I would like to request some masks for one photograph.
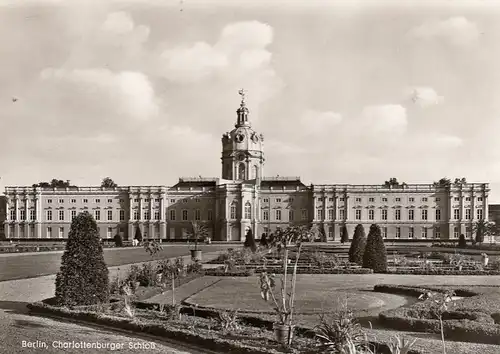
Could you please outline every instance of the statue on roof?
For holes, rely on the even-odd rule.
[[[246,93],[247,91],[242,88],[238,92],[241,97],[242,97],[241,100],[241,105],[243,106],[245,105]]]

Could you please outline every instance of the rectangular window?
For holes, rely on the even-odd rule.
[[[236,204],[235,206],[234,204],[230,206],[230,219],[236,219],[237,217],[237,213]]]
[[[329,240],[333,239],[333,227],[331,226],[329,226],[328,231],[328,239],[331,239]]]
[[[291,209],[289,211],[289,221],[294,221],[295,217],[294,216],[294,211],[295,210]]]
[[[427,209],[423,209],[421,212],[421,216],[422,220],[428,220],[428,211]]]
[[[120,221],[124,221],[125,219],[125,212],[124,210],[120,210],[119,213],[119,217]]]
[[[268,221],[269,219],[269,211],[267,210],[263,210],[263,219],[264,221]]]
[[[52,227],[47,227],[47,238],[52,238]]]
[[[281,203],[281,198],[276,198],[276,203]]]
[[[170,199],[170,203],[175,203],[176,200],[174,199]],[[175,230],[175,229],[174,228],[174,230]]]
[[[436,227],[435,230],[434,238],[440,239],[441,237],[440,227]]]
[[[374,220],[374,210],[372,209],[371,208],[368,212],[369,220]]]
[[[395,220],[401,220],[401,211],[400,209],[396,209],[395,212]]]
[[[281,221],[282,218],[280,217],[282,216],[281,209],[278,209],[274,212],[276,212],[276,219],[277,221]]]
[[[156,210],[154,212],[154,219],[156,220],[160,220],[160,211]]]
[[[355,216],[356,220],[361,220],[361,210],[359,209],[357,209],[355,213]]]
[[[414,235],[414,229],[415,228],[411,227],[410,226],[408,234],[408,238],[413,239]]]
[[[112,227],[108,227],[107,230],[107,237],[108,239],[112,237],[112,231],[113,231]]]
[[[362,198],[358,198],[360,197],[356,198],[355,199],[356,202],[361,202],[362,200]]]
[[[210,221],[214,220],[213,219],[213,212],[212,210],[208,210],[207,213],[207,219]]]
[[[382,235],[384,239],[387,238],[387,227],[382,227]]]
[[[408,220],[414,220],[414,211],[413,209],[409,209],[408,212]]]
[[[343,209],[339,209],[339,218],[340,220],[344,220],[345,218],[345,210]]]
[[[455,225],[454,230],[453,237],[455,238],[459,238],[459,227],[456,227]]]
[[[76,199],[71,199],[71,203],[74,204],[76,203]]]
[[[77,213],[76,210],[72,210],[71,213],[71,220],[72,220],[76,217]]]
[[[112,203],[114,201],[111,199],[107,199],[108,204],[109,203]]]
[[[343,197],[339,199],[340,201],[344,202],[345,201],[345,197],[344,199]]]
[[[124,199],[120,198],[119,201],[121,203],[125,202],[124,201]]]
[[[387,209],[382,209],[381,212],[381,219],[383,220],[387,220],[388,216],[388,212]]]
[[[328,209],[328,220],[333,220],[334,218],[334,209]]]
[[[145,200],[144,198],[145,202],[150,202],[150,198],[145,198]]]
[[[64,204],[64,199],[59,199],[59,203],[61,204]]]
[[[245,205],[244,209],[245,219],[250,219],[252,218],[251,207],[250,203],[247,202]]]
[[[428,198],[427,197],[423,197],[422,200],[422,202],[427,202],[428,200]]]
[[[47,221],[52,221],[52,210],[48,210],[47,213]]]
[[[325,198],[321,197],[316,198],[318,199],[318,201],[322,202],[325,200],[323,199]]]
[[[384,197],[382,198],[382,202],[387,202],[388,200],[388,198]]]
[[[483,201],[483,197],[478,197],[477,200],[479,201]]]
[[[100,210],[95,210],[95,219],[96,221],[100,221]]]
[[[401,229],[400,227],[396,227],[396,230],[395,237],[399,239],[401,236]]]
[[[134,210],[133,219],[134,220],[139,220],[139,212],[138,210]]]
[[[323,211],[322,209],[318,209],[317,212],[317,219],[319,220],[323,220]]]
[[[20,212],[20,220],[22,221],[26,220],[26,211],[23,209],[21,209]]]
[[[441,211],[440,209],[436,209],[435,213],[436,219],[437,220],[441,220]]]
[[[59,210],[59,221],[64,221],[64,210]]]
[[[301,212],[301,219],[303,220],[307,220],[308,218],[308,214],[307,209],[302,209]]]
[[[454,197],[454,201],[458,202],[459,200],[460,202],[460,198],[458,197]]]
[[[65,237],[64,236],[64,229],[63,227],[59,227],[59,233],[58,237],[61,238]]]
[[[471,209],[467,208],[466,210],[465,208],[465,219],[471,219]]]
[[[88,202],[88,199],[84,199],[81,201],[85,204],[89,203]]]
[[[414,197],[410,197],[409,200],[409,202],[414,202],[415,198],[414,200]]]
[[[370,197],[369,200],[369,202],[375,202],[375,198],[374,197]]]
[[[52,199],[47,199],[47,203],[50,204],[52,203]]]
[[[35,238],[35,227],[34,225],[30,225],[29,233],[29,237],[31,238]]]
[[[195,203],[199,203],[200,201],[200,199],[199,198],[195,198]]]
[[[201,214],[200,209],[196,209],[195,212],[195,220],[197,221],[201,220]]]
[[[100,203],[100,199],[98,197],[96,200],[95,198],[95,203]]]
[[[172,221],[175,221],[176,219],[176,210],[172,209],[171,211],[170,209],[170,215],[169,219]]]
[[[460,210],[458,209],[454,209],[454,219],[457,220],[460,218]]]
[[[426,227],[423,227],[421,231],[422,231],[422,238],[426,239],[428,235],[428,231]]]
[[[108,221],[112,221],[113,219],[113,212],[112,210],[108,210],[107,213],[107,219]]]
[[[331,196],[329,199],[329,202],[333,202],[334,200],[333,196],[332,198]]]
[[[16,212],[14,209],[10,211],[10,220],[15,221],[16,219]]]
[[[483,209],[477,209],[477,219],[482,220],[483,218]]]
[[[400,202],[402,200],[400,199],[402,198],[399,197],[395,198],[396,203],[397,202]]]
[[[36,210],[32,209],[30,211],[30,220],[33,221],[36,219]]]
[[[143,216],[144,216],[144,220],[150,220],[150,211],[144,211]]]
[[[182,219],[183,221],[187,221],[188,219],[188,211],[186,210],[182,210]]]
[[[264,203],[268,203],[269,201],[269,199],[268,198],[264,198],[263,201]]]
[[[442,199],[440,197],[436,197],[435,200],[437,202],[438,202]]]
[[[471,197],[466,197],[466,201],[471,201]]]

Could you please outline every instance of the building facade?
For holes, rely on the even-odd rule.
[[[89,211],[97,221],[102,238],[111,238],[118,234],[130,241],[139,227],[144,238],[169,239],[185,239],[192,221],[202,222],[206,225],[213,240],[226,241],[243,241],[247,230],[251,228],[256,236],[289,225],[318,225],[323,238],[329,241],[340,240],[342,226],[346,225],[351,238],[356,224],[362,224],[368,229],[373,222],[379,224],[386,239],[457,239],[461,233],[470,238],[473,223],[488,216],[488,184],[459,182],[441,186],[435,184],[363,185],[336,184],[307,186],[297,177],[264,177],[264,136],[252,129],[243,91],[239,91],[242,97],[234,129],[222,135],[221,178],[182,178],[173,186],[134,186],[110,188],[96,187],[43,188],[39,187],[6,187],[0,206],[4,234],[7,239],[63,239],[67,237],[73,218],[82,211]]]

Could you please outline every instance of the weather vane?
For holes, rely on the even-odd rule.
[[[241,98],[241,103],[244,104],[245,102],[246,94],[246,90],[244,90],[243,88],[238,91],[239,95],[241,95],[242,99]]]

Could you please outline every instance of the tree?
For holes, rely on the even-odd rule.
[[[362,265],[363,263],[363,256],[365,249],[366,244],[366,240],[365,231],[363,225],[358,224],[355,229],[353,237],[349,251],[349,261],[355,263]]]
[[[390,178],[389,180],[384,182],[383,187],[387,188],[396,187],[404,186],[407,184],[404,182],[402,183],[398,182],[397,178],[393,177],[394,178]]]
[[[33,187],[50,188],[64,188],[75,187],[75,186],[70,184],[70,180],[65,180],[67,181],[56,179],[52,179],[50,183],[48,182],[40,182],[32,185]]]
[[[244,246],[245,248],[249,248],[252,252],[255,252],[257,249],[257,247],[255,239],[251,228],[249,228],[246,233],[245,241],[244,242]]]
[[[466,248],[467,244],[466,246],[466,239],[464,234],[461,234],[459,238],[458,247],[461,248]]]
[[[140,242],[142,242],[142,234],[139,226],[138,228],[137,226],[136,230],[134,239],[135,239]]]
[[[99,241],[99,233],[97,225],[93,217],[87,212],[82,212],[73,219],[68,237],[65,251],[62,257],[61,267],[56,277],[56,285],[55,294],[58,305],[68,306],[89,305],[108,302],[109,296],[109,272],[104,260],[102,246]]]
[[[376,273],[382,273],[387,271],[387,255],[386,250],[379,225],[372,224],[368,235],[364,253],[363,258],[363,267],[372,269]]]
[[[433,183],[435,187],[449,187],[451,184],[451,179],[450,179],[446,177],[442,178],[438,181]]]
[[[123,247],[123,240],[120,234],[117,233],[114,237],[115,246],[118,247]]]
[[[341,233],[341,242],[342,244],[348,242],[349,242],[349,237],[347,228],[345,224],[342,226]]]
[[[263,247],[268,247],[267,233],[266,235],[266,233],[262,233],[260,240],[260,245]]]
[[[102,181],[101,183],[101,187],[106,188],[115,188],[119,186],[109,177],[105,177]]]
[[[197,251],[198,249],[198,242],[206,238],[208,234],[208,231],[205,225],[201,223],[192,220],[191,225],[191,229],[188,233],[188,238],[189,240],[193,240],[195,244],[195,246],[194,250]]]
[[[483,219],[481,219],[474,223],[473,227],[473,231],[475,234],[475,242],[480,243],[484,242],[484,238],[493,234],[495,234],[496,225]]]

